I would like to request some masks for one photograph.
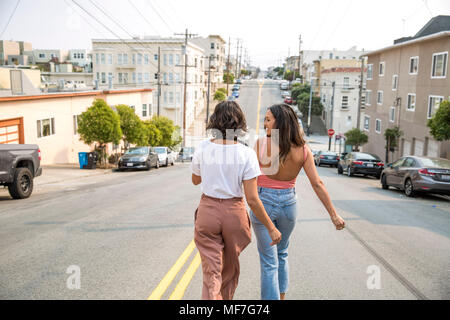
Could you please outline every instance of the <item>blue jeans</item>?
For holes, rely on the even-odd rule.
[[[297,196],[294,188],[286,189],[274,189],[258,187],[258,193],[267,213],[275,225],[282,235],[282,240],[278,245],[274,246],[269,245],[272,241],[266,228],[256,217],[251,210],[250,216],[257,241],[257,246],[260,258],[261,280],[261,300],[280,300],[280,293],[286,293],[288,288],[289,280],[288,251],[289,239],[295,225],[297,214]]]

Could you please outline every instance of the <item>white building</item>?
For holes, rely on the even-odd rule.
[[[333,128],[337,135],[343,134],[353,128],[357,127],[357,118],[359,98],[359,87],[361,67],[335,67],[333,68],[325,69],[321,71],[320,80],[320,95],[324,110],[323,119],[327,129]],[[332,102],[333,90],[333,82],[334,84],[334,106]],[[361,120],[363,117],[364,103],[362,106]],[[362,96],[364,102],[364,92]]]
[[[191,39],[190,41],[203,49],[205,53],[205,57],[213,56],[213,58],[211,61],[211,83],[214,85],[224,82],[223,81],[224,68],[226,71],[226,63],[225,48],[226,42],[221,36],[217,35],[210,35],[207,37],[199,37]],[[204,63],[204,68],[205,76],[207,77],[208,68],[209,62],[206,57]]]
[[[184,67],[185,39],[175,38],[145,37],[124,40],[114,39],[92,39],[93,76],[98,80],[100,87],[121,87],[126,86],[156,88],[151,108],[153,114],[158,114],[158,63],[160,67],[161,92],[159,98],[159,114],[170,118],[177,125],[182,127],[183,123]],[[202,110],[204,106],[204,75],[203,71],[204,65],[202,58],[205,54],[204,50],[188,40],[187,53],[187,61],[186,120],[186,128],[189,128],[195,118]]]

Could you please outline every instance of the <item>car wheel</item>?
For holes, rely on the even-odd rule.
[[[414,191],[413,185],[411,179],[407,179],[405,182],[404,189],[405,195],[409,197],[414,197],[416,194],[415,189]]]
[[[174,161],[173,159],[171,165],[174,166]]]
[[[387,185],[386,180],[386,176],[384,175],[382,175],[381,180],[382,189],[386,190],[389,189],[389,185]]]
[[[156,167],[155,165],[156,169],[159,169],[160,165],[159,160],[156,161]]]
[[[343,174],[343,170],[341,166],[339,165],[337,166],[338,170],[337,168],[338,174]]]
[[[11,196],[15,199],[23,199],[27,198],[31,195],[33,188],[33,177],[31,171],[27,168],[16,168],[14,175],[14,181],[8,186],[8,190]]]
[[[166,160],[165,166],[168,167],[169,163],[169,161],[167,157]]]
[[[151,164],[148,160],[146,163],[145,170],[148,171],[151,169]]]
[[[348,177],[352,177],[353,175],[353,173],[350,166],[348,166],[347,171],[347,173]]]

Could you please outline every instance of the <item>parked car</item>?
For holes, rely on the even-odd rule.
[[[287,96],[291,96],[290,95],[289,91],[281,91],[281,94],[282,98],[286,98]]]
[[[236,84],[242,84],[242,80],[240,79],[236,79]]]
[[[408,197],[412,197],[420,193],[430,193],[450,195],[450,160],[439,158],[428,157],[408,156],[403,157],[392,163],[388,164],[382,173],[380,181],[383,189],[387,189],[391,186],[403,190]]]
[[[186,161],[192,161],[193,156],[195,151],[195,148],[193,147],[184,147],[183,149],[182,147],[179,153],[179,161],[183,162]]]
[[[42,168],[40,167],[41,155],[38,145],[32,144],[0,144],[0,185],[8,187],[9,194],[15,199],[23,199],[31,196],[33,189],[33,179],[42,174]]]
[[[293,101],[292,97],[289,96],[285,97],[284,102],[284,103],[288,104],[292,104],[293,102]]]
[[[323,151],[321,150],[316,153],[314,157],[314,161],[317,166],[326,165],[333,166],[337,167],[339,162],[340,158],[337,153],[329,151]]]
[[[312,150],[311,148],[311,151],[313,155],[314,158],[315,156],[319,151],[317,150]]]
[[[287,90],[289,86],[288,82],[284,81],[280,84],[281,91],[282,90]]]
[[[341,174],[345,171],[349,177],[353,176],[355,174],[360,174],[374,176],[379,179],[384,168],[384,164],[380,158],[375,154],[359,152],[351,152],[346,154],[344,158],[340,158],[338,165],[338,173]]]
[[[301,119],[299,118],[297,119],[299,124],[302,129],[303,129],[303,124]]]
[[[238,98],[239,98],[239,91],[233,91],[232,94],[233,97]]]
[[[164,166],[169,166],[169,164],[174,165],[175,161],[174,153],[167,147],[154,147],[155,151],[158,155],[159,161],[160,163],[166,165]]]
[[[126,169],[142,169],[149,170],[153,167],[159,168],[160,164],[156,151],[151,147],[145,146],[140,147],[134,147],[127,150],[123,156],[119,158],[118,165],[118,170],[123,171]]]
[[[234,86],[233,84],[232,91],[238,91],[240,89],[240,85],[236,84]]]

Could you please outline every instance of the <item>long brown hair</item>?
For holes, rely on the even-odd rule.
[[[284,164],[289,153],[292,145],[300,147],[304,146],[306,142],[303,136],[303,131],[298,122],[296,113],[294,111],[289,105],[285,104],[277,104],[273,105],[269,108],[275,119],[275,129],[279,129],[279,145],[280,155],[279,159],[281,164]]]

